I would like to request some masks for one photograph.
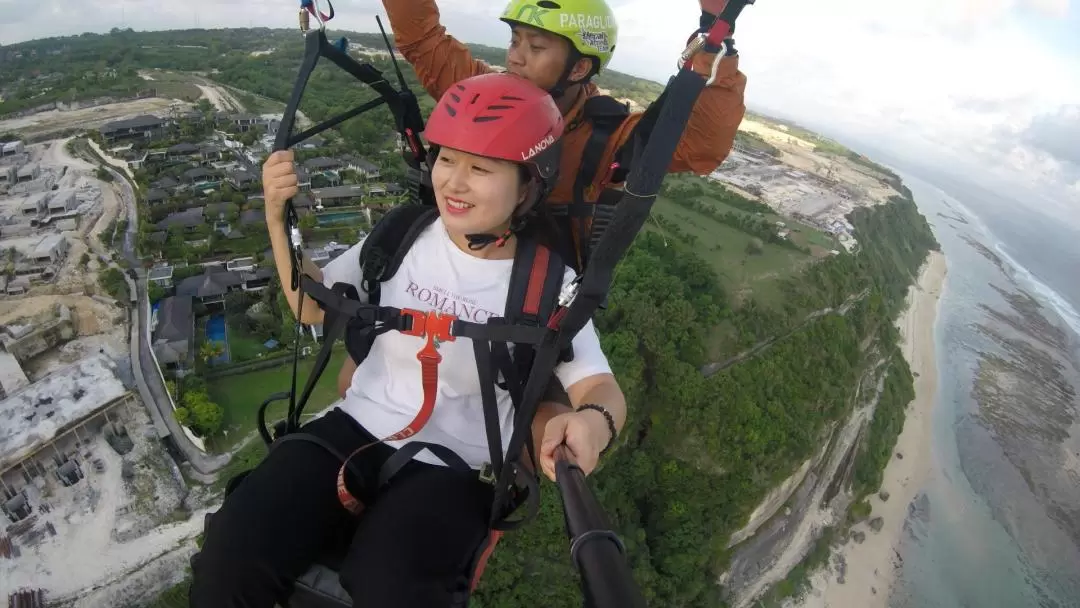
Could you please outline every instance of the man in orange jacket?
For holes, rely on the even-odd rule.
[[[591,137],[601,123],[590,119],[586,103],[604,97],[590,79],[609,63],[617,43],[617,23],[605,0],[511,0],[500,18],[510,26],[512,36],[506,59],[507,71],[524,77],[551,93],[566,119],[558,184],[548,199],[549,208],[558,215],[561,206],[564,215],[581,216],[568,210],[577,206],[587,209],[596,201],[618,150],[630,137],[644,113],[626,113],[607,123],[607,139]],[[435,0],[383,0],[398,49],[413,67],[426,91],[436,100],[457,81],[495,69],[474,57],[466,46],[445,32]],[[744,97],[746,78],[738,69],[738,56],[732,53],[720,62],[712,84],[700,93],[668,171],[709,174],[726,159],[745,112]],[[569,401],[555,380],[533,419],[534,438],[542,437],[545,422],[567,408]],[[566,260],[580,269],[587,252],[589,222],[570,223],[576,258]],[[694,56],[693,69],[708,78],[712,73],[715,48]],[[722,11],[728,0],[700,0],[703,17],[714,16]],[[338,375],[339,394],[349,386],[356,364],[348,359]],[[585,166],[593,173],[578,181],[591,140],[603,147]]]
[[[584,183],[589,186],[575,202],[575,185],[594,126],[585,116],[586,101],[602,95],[591,79],[609,63],[617,43],[617,22],[605,0],[510,0],[500,18],[510,26],[512,38],[506,56],[506,69],[551,92],[566,120],[559,180],[547,203],[554,212],[562,205],[595,202],[618,148],[628,140],[644,113],[629,113],[619,120]],[[453,83],[494,69],[474,57],[466,46],[445,32],[435,0],[383,0],[398,49],[412,66],[428,93],[437,100]],[[746,78],[738,69],[738,56],[733,54],[720,62],[714,82],[700,94],[668,171],[709,174],[726,159],[745,112],[744,97]],[[579,233],[587,224],[573,225],[577,260],[567,260],[580,268],[587,236]],[[694,70],[709,77],[715,54],[703,52],[694,57]],[[715,16],[721,12],[728,0],[699,0],[703,14]]]

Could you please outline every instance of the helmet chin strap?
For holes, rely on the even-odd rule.
[[[522,216],[517,216],[512,219],[508,228],[499,236],[488,233],[483,233],[469,234],[465,235],[469,243],[469,249],[476,251],[480,250],[488,245],[494,243],[496,247],[503,247],[510,238],[527,224],[527,219]]]

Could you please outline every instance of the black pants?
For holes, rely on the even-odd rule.
[[[366,505],[358,520],[343,509],[336,495],[336,477],[341,463],[325,449],[307,441],[280,443],[231,493],[213,517],[200,554],[194,564],[190,595],[192,608],[270,608],[290,593],[291,585],[328,547],[344,545],[347,551],[340,569],[340,582],[358,607],[446,607],[468,582],[470,562],[488,533],[488,518],[493,497],[491,486],[445,467],[411,460],[376,497],[373,493],[383,461],[395,450],[380,443],[353,458],[365,479],[348,485],[353,494]],[[345,454],[375,439],[348,415],[335,409],[300,430],[319,436]]]

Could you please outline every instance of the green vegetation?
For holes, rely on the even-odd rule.
[[[854,474],[855,495],[860,498],[873,493],[881,486],[884,469],[890,459],[898,437],[903,428],[907,406],[915,397],[910,369],[902,357],[894,356],[891,360],[882,395],[876,407],[867,438],[862,445],[862,452],[856,462]]]
[[[892,319],[902,306],[906,289],[930,248],[936,246],[925,220],[909,200],[896,198],[890,206],[858,210],[852,217],[864,254],[830,257],[778,283],[793,301],[775,309],[761,307],[751,298],[736,309],[718,286],[710,264],[681,242],[665,244],[657,233],[642,234],[622,265],[606,311],[596,319],[605,349],[628,395],[630,416],[617,449],[590,480],[628,548],[635,574],[651,605],[714,606],[722,603],[721,591],[712,581],[724,570],[729,555],[724,546],[731,533],[742,525],[763,496],[822,444],[826,425],[851,413],[855,385],[881,355],[889,357],[898,383],[908,382]],[[506,537],[495,553],[479,589],[479,604],[487,608],[525,605],[568,606],[579,605],[555,488],[544,486],[545,511],[535,525]],[[867,295],[854,299],[847,316],[826,315],[753,357],[705,380],[697,369],[707,358],[704,329],[718,322],[729,327],[719,351],[728,356],[793,325],[807,308],[838,304],[865,291]],[[813,552],[824,560],[828,540]],[[788,585],[797,590],[799,572]]]
[[[292,356],[280,358],[278,366],[240,374],[218,376],[207,380],[207,389],[212,401],[221,404],[224,411],[223,430],[227,430],[228,437],[216,446],[222,451],[231,449],[256,430],[256,414],[261,403],[273,393],[289,390],[291,381]],[[325,372],[320,378],[305,410],[306,414],[315,414],[338,399],[336,386],[337,372],[343,364],[346,354],[343,348],[339,348],[332,357]],[[301,360],[298,365],[298,391],[302,390],[314,362],[314,354]],[[287,409],[287,399],[273,403],[268,409],[267,417],[268,423],[283,418]]]
[[[105,290],[111,297],[119,302],[126,304],[129,300],[128,291],[128,286],[122,272],[116,268],[108,268],[99,273],[99,282]]]
[[[185,581],[167,589],[152,602],[145,607],[147,608],[189,608],[189,598],[188,593],[189,581]]]
[[[202,437],[213,437],[221,430],[224,414],[223,409],[211,400],[204,389],[189,389],[185,387],[183,397],[174,414],[178,422],[192,430],[195,435]]]
[[[692,248],[695,253],[711,264],[726,291],[733,296],[736,306],[752,293],[759,304],[780,307],[782,295],[779,281],[794,274],[817,257],[825,256],[833,246],[831,239],[816,229],[787,218],[780,218],[768,206],[735,193],[720,184],[694,176],[673,176],[666,177],[661,195],[654,207],[648,229]],[[780,228],[775,224],[782,220],[791,232],[785,239],[778,236]]]
[[[858,209],[849,216],[861,246],[859,254],[815,257],[829,242],[807,227],[788,222],[792,240],[776,239],[774,215],[758,203],[696,178],[672,178],[654,210],[655,218],[620,265],[607,308],[595,318],[605,350],[627,396],[629,417],[616,448],[589,481],[627,547],[635,575],[651,606],[721,606],[724,592],[714,582],[731,558],[726,543],[768,491],[821,446],[831,424],[852,412],[856,386],[876,374],[888,373],[878,412],[855,457],[855,486],[860,495],[874,490],[902,423],[913,380],[899,351],[894,320],[922,261],[937,244],[906,190],[885,206]],[[274,101],[285,100],[302,56],[301,39],[293,30],[244,30],[94,34],[14,45],[25,57],[0,64],[0,82],[17,82],[12,102],[28,108],[43,102],[27,55],[36,48],[40,73],[73,73],[98,64],[128,79],[134,66],[183,71],[214,70],[213,79]],[[540,518],[526,529],[506,535],[492,559],[473,603],[483,608],[581,605],[556,488],[544,481]],[[190,423],[229,434],[213,446],[228,450],[253,433],[257,406],[270,394],[290,387],[288,364],[207,379],[201,398],[198,376],[184,379],[181,398]],[[402,170],[394,154],[380,155],[393,144],[389,113],[381,108],[340,126],[328,150],[353,150],[380,161],[388,177]],[[252,303],[226,303],[230,339],[239,332],[233,352],[259,355],[251,344],[266,334],[288,343],[292,325],[272,288],[262,316],[245,315]],[[302,110],[316,121],[369,100],[373,94],[333,67],[320,66],[310,81]],[[311,414],[336,400],[336,374],[345,353],[337,351],[308,406]],[[600,83],[619,96],[659,93],[660,84],[614,78]],[[700,368],[772,340],[768,348],[705,379]],[[243,447],[222,479],[252,466],[266,451],[257,441]],[[197,259],[180,234],[170,234],[164,253]],[[797,592],[811,562],[776,589],[777,595]],[[378,34],[346,34],[351,41],[380,49]],[[504,50],[477,48],[477,57],[501,64]],[[806,323],[808,313],[845,306],[846,314],[828,314]],[[828,538],[815,549],[811,561],[827,558]],[[303,360],[298,381],[306,379],[313,357]],[[335,234],[335,230],[311,227],[313,237]],[[281,417],[285,403],[277,403],[269,419]],[[792,133],[826,146],[814,133]],[[390,74],[389,60],[375,59],[376,66]],[[274,47],[268,55],[252,56],[250,52]],[[415,85],[415,74],[404,65],[407,80]],[[206,403],[221,405],[218,419]],[[4,102],[0,113],[18,109]],[[105,272],[103,286],[117,277]],[[140,244],[149,229],[140,225]],[[136,180],[145,189],[148,175]]]
[[[773,145],[767,142],[755,133],[740,130],[736,134],[736,143],[747,146],[752,149],[760,151],[777,158],[780,157],[780,150]]]

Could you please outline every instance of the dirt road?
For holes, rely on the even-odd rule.
[[[207,98],[214,107],[223,112],[239,112],[243,110],[243,106],[225,90],[217,86],[205,84],[196,84],[202,93],[203,97]]]
[[[162,98],[147,98],[142,99],[68,111],[51,111],[38,113],[28,116],[0,121],[0,133],[11,132],[25,137],[38,139],[53,134],[58,134],[75,129],[93,129],[109,122],[144,114],[164,113],[176,101]]]

